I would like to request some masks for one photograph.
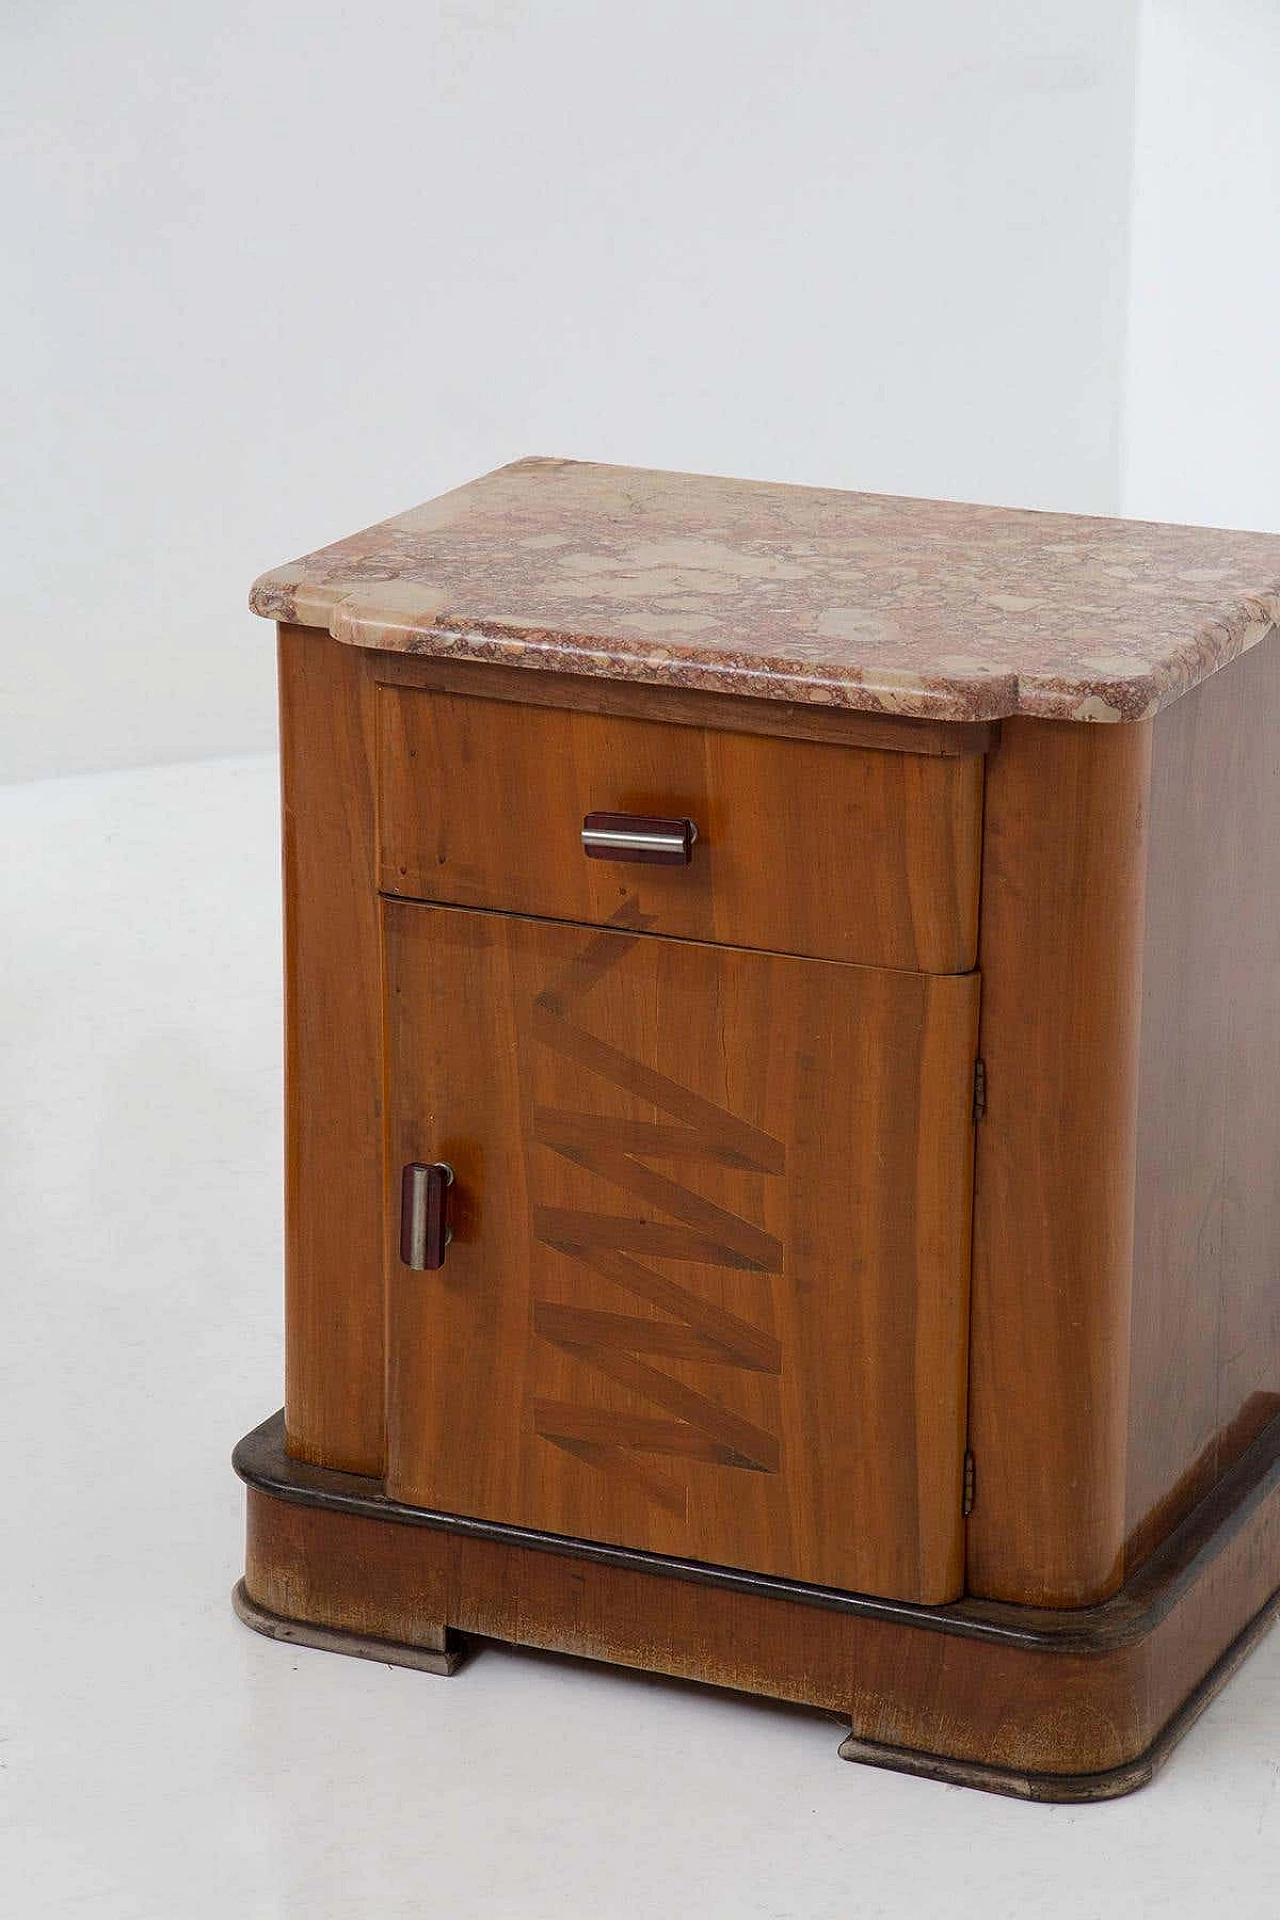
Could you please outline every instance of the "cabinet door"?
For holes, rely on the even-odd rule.
[[[389,1494],[414,1505],[930,1604],[956,1597],[962,1586],[962,1480],[977,977],[888,971],[655,937],[625,900],[613,927],[598,929],[455,908],[384,904],[388,1085]],[[443,1160],[452,1165],[451,1242],[438,1272],[414,1271],[397,1257],[401,1167]]]

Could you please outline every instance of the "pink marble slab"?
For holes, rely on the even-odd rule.
[[[899,498],[534,458],[520,461],[259,578],[250,595],[253,610],[273,619],[326,628],[340,640],[373,648],[944,719],[986,719],[1021,713],[1104,722],[1139,720],[1155,712],[1262,638],[1280,617],[1280,536]]]

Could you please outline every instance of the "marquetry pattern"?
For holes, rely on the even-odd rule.
[[[781,1374],[782,1352],[775,1336],[682,1286],[650,1264],[665,1259],[767,1274],[783,1272],[782,1241],[651,1165],[653,1161],[694,1173],[701,1163],[783,1177],[787,1160],[784,1143],[574,1024],[573,1010],[594,984],[632,950],[644,921],[632,899],[614,916],[613,927],[636,929],[629,939],[613,930],[593,936],[566,970],[533,1001],[529,1030],[535,1041],[605,1083],[642,1099],[670,1117],[659,1123],[538,1106],[533,1113],[534,1142],[639,1201],[643,1217],[534,1204],[532,1225],[536,1239],[670,1319],[601,1311],[540,1297],[531,1304],[534,1334],[662,1411],[645,1415],[538,1397],[533,1408],[535,1433],[574,1457],[638,1488],[671,1513],[685,1517],[686,1487],[655,1466],[650,1456],[665,1456],[772,1474],[781,1467],[778,1437],[662,1370],[661,1359],[694,1360],[771,1375]]]

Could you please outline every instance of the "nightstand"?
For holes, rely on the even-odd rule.
[[[845,1756],[1033,1798],[1098,1799],[1140,1785],[1273,1618],[1280,1567],[1280,538],[527,460],[262,578],[252,605],[279,624],[286,912],[287,1239],[285,1408],[236,1450],[250,1505],[241,1617],[274,1636],[447,1673],[475,1635],[557,1650],[813,1704],[850,1722]]]

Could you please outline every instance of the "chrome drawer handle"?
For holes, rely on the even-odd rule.
[[[400,1234],[400,1260],[409,1268],[420,1271],[435,1271],[443,1265],[446,1249],[453,1236],[447,1221],[447,1193],[454,1180],[453,1168],[444,1162],[429,1164],[408,1164],[402,1170]]]
[[[584,851],[588,858],[659,864],[684,865],[689,863],[698,832],[695,822],[687,818],[669,818],[594,811],[584,818],[581,837]]]

